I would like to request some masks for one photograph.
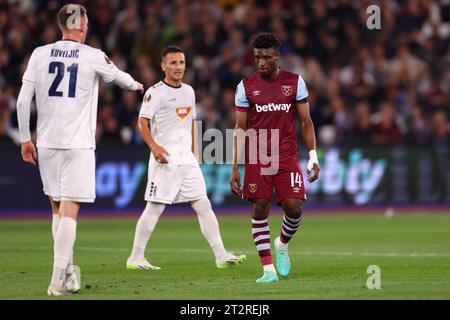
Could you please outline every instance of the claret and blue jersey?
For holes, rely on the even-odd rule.
[[[245,78],[238,84],[235,95],[235,106],[237,111],[242,112],[248,112],[248,122],[247,129],[254,129],[258,135],[261,129],[267,129],[267,144],[268,152],[270,152],[271,141],[271,129],[279,130],[279,158],[280,162],[292,159],[293,154],[297,155],[297,148],[295,124],[296,103],[307,101],[308,93],[306,85],[303,79],[300,75],[286,71],[280,70],[277,76],[271,80],[266,80],[257,72],[250,75]]]

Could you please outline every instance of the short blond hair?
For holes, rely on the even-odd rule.
[[[62,32],[63,31],[67,31],[72,29],[74,29],[69,27],[69,19],[72,19],[75,13],[70,10],[72,8],[76,10],[80,13],[81,17],[79,18],[86,18],[87,16],[87,12],[86,8],[82,5],[78,4],[74,4],[70,3],[65,5],[60,9],[58,13],[57,18],[58,25]]]

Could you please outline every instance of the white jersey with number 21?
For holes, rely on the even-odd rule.
[[[36,48],[32,54],[26,70],[23,76],[23,81],[34,83],[37,109],[38,113],[37,134],[37,146],[42,148],[61,149],[95,149],[95,134],[97,117],[98,87],[99,75],[106,82],[114,81],[120,70],[110,61],[103,51],[71,40],[62,40],[54,43]]]

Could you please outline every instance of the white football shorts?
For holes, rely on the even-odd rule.
[[[95,189],[95,153],[94,149],[54,149],[38,148],[38,163],[43,186],[44,193],[50,197],[55,201],[61,201],[86,202],[90,203],[94,202],[96,196]]]
[[[205,181],[198,163],[182,165],[166,164],[162,164],[155,161],[150,161],[148,171],[148,180],[145,193],[145,200],[148,201],[166,204],[179,203],[183,203],[197,200],[207,195]]]

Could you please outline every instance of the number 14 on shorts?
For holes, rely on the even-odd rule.
[[[301,188],[302,184],[302,181],[299,172],[291,172],[291,187],[294,188]]]

